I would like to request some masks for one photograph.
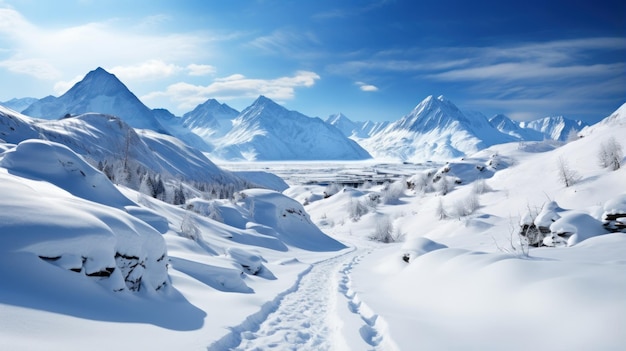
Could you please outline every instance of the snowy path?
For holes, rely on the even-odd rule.
[[[351,289],[350,273],[353,266],[359,262],[366,252],[359,249],[315,264],[301,275],[293,288],[279,296],[271,303],[255,315],[250,317],[239,326],[232,328],[229,335],[210,346],[209,350],[227,349],[238,350],[390,350],[395,348],[391,345],[383,346],[383,334],[378,328],[380,318],[360,302],[357,295]]]

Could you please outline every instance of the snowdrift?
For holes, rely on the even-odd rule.
[[[122,195],[104,175],[96,170],[65,146],[47,141],[29,140],[23,142],[0,156],[0,185],[3,196],[0,213],[1,246],[5,256],[29,254],[32,260],[28,265],[39,265],[40,260],[97,281],[113,291],[156,291],[168,285],[166,246],[161,234],[151,226],[125,211],[123,207],[135,204]],[[22,279],[39,280],[41,276],[25,274]],[[16,270],[25,268],[17,265]]]

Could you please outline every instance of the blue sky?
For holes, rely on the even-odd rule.
[[[98,65],[115,74],[150,108],[164,107],[179,115],[212,97],[241,111],[261,94],[305,115],[323,117],[340,111],[355,120],[397,120],[428,95],[444,95],[462,109],[480,111],[489,116],[500,112],[522,121],[556,114],[593,122],[611,113],[626,101],[626,5],[624,1],[538,0],[515,1],[321,0],[312,1],[236,0],[161,1],[157,0],[17,0],[0,2],[0,102],[14,97],[60,95]]]

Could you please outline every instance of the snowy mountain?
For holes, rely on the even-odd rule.
[[[504,134],[495,129],[482,114],[472,114],[468,117],[462,112],[450,101],[441,96],[437,98],[429,96],[420,103],[408,114],[367,139],[362,139],[361,144],[375,157],[389,157],[407,161],[446,160],[457,157],[461,157],[485,148],[491,145],[513,141],[513,137]]]
[[[59,119],[69,114],[74,115],[93,112],[117,116],[134,128],[149,129],[160,132],[166,133],[166,129],[157,121],[152,111],[147,107],[114,75],[99,67],[89,73],[69,90],[59,97],[48,96],[34,103],[22,112],[26,115],[33,117],[49,119]]]
[[[118,117],[94,113],[89,113],[58,120],[38,120],[0,107],[0,139],[12,144],[17,144],[28,139],[42,139],[60,143],[69,147],[95,165],[100,164],[105,168],[109,164],[113,169],[123,163],[132,165],[134,169],[148,170],[150,172],[175,179],[212,184],[228,185],[235,189],[243,188],[246,182],[229,172],[222,170],[207,158],[203,153],[173,137],[148,130],[135,130]],[[140,179],[129,179],[128,185],[139,185]],[[118,174],[108,174],[112,176],[121,176]]]
[[[546,135],[538,131],[533,129],[525,128],[521,127],[519,123],[512,120],[508,117],[502,114],[497,114],[489,119],[489,122],[497,129],[502,133],[507,134],[520,140],[527,141],[540,141],[546,139]]]
[[[224,136],[232,127],[232,121],[239,115],[239,111],[236,110],[224,103],[220,103],[214,99],[210,99],[199,105],[191,111],[184,114],[181,121],[183,126],[199,136],[207,142],[211,142],[215,139]]]
[[[346,116],[342,113],[339,113],[328,116],[329,117],[324,121],[338,129],[347,137],[351,137],[356,130],[360,129],[360,123],[352,121]]]
[[[339,114],[330,115],[325,122],[337,128],[347,137],[352,137],[357,139],[362,138],[367,138],[385,128],[390,123],[386,121],[382,122],[365,121],[365,122],[351,120],[342,113],[337,113]]]
[[[4,102],[0,102],[0,105],[7,107],[15,111],[20,112],[24,110],[30,106],[32,104],[37,101],[38,101],[38,99],[30,97],[27,97],[23,98],[14,98],[10,100]]]
[[[344,136],[340,131],[317,118],[312,118],[295,111],[291,111],[261,95],[254,103],[243,111],[233,122],[233,128],[223,137],[216,141],[216,149],[211,155],[224,159],[267,160],[357,160],[370,158],[369,154],[355,142]]]
[[[523,128],[532,129],[540,132],[550,139],[561,141],[566,141],[571,133],[575,133],[583,129],[587,124],[581,121],[576,121],[565,118],[562,116],[556,116],[554,117],[549,117],[527,122],[521,122],[520,125]]]

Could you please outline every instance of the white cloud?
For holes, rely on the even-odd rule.
[[[76,76],[72,79],[67,81],[59,81],[55,83],[53,88],[54,92],[57,96],[59,96],[63,94],[69,90],[73,86],[84,78],[84,76],[78,75],[80,76]]]
[[[359,81],[359,82],[354,83],[359,86],[360,90],[366,92],[375,92],[379,90],[375,85],[368,84]]]
[[[61,72],[55,67],[47,62],[46,60],[33,58],[24,58],[15,57],[0,61],[0,67],[3,67],[14,73],[26,74],[43,79],[48,80],[58,79],[62,76]]]
[[[292,76],[281,77],[273,79],[268,79],[248,78],[240,74],[236,74],[229,76],[215,79],[212,83],[206,86],[200,85],[196,85],[183,82],[170,85],[165,91],[155,92],[145,95],[140,98],[144,101],[157,101],[166,98],[177,104],[180,109],[191,109],[210,98],[215,98],[221,100],[230,100],[240,98],[255,98],[262,95],[272,99],[281,100],[288,100],[294,98],[296,88],[313,86],[320,76],[314,72],[306,71],[298,71]]]
[[[117,76],[121,81],[134,80],[150,80],[163,78],[172,76],[182,71],[183,68],[174,64],[166,63],[161,60],[149,60],[137,65],[123,66],[117,66],[108,70]]]
[[[134,79],[146,79],[163,74],[169,76],[183,69],[175,65],[179,62],[203,60],[210,56],[212,47],[207,44],[219,39],[209,33],[204,32],[164,34],[155,30],[147,34],[117,20],[87,23],[59,28],[46,28],[37,26],[31,23],[15,10],[10,8],[0,8],[0,44],[3,48],[6,59],[0,61],[0,66],[13,72],[30,75],[43,80],[55,80],[91,70],[97,67],[114,67],[116,74]],[[157,23],[156,19],[163,19],[154,17],[151,23]]]
[[[211,75],[215,73],[216,72],[216,68],[215,67],[211,65],[201,64],[190,64],[186,67],[189,75],[194,76],[200,76]]]
[[[494,79],[509,80],[539,79],[576,77],[587,76],[597,76],[616,75],[624,71],[626,65],[622,63],[606,64],[582,65],[548,66],[540,63],[510,62],[453,70],[430,75],[430,78],[449,81]]]

